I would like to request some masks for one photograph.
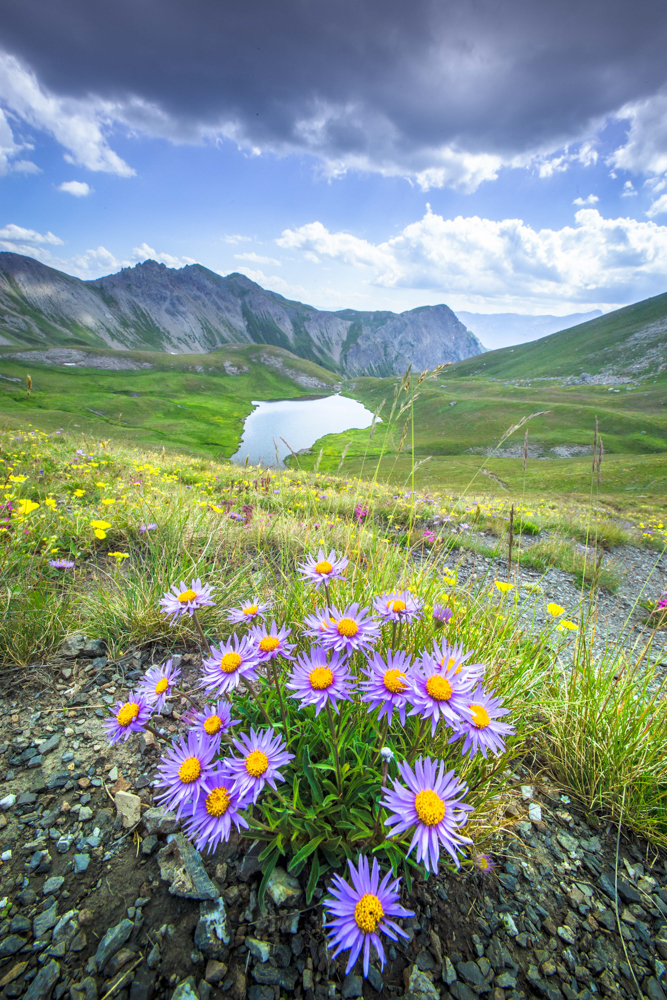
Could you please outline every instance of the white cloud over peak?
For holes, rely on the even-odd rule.
[[[563,308],[563,303],[587,303],[612,306],[663,291],[667,278],[667,227],[630,218],[606,219],[594,208],[581,208],[575,215],[575,224],[558,230],[547,229],[535,230],[519,219],[492,220],[476,217],[446,219],[428,210],[422,219],[405,227],[400,234],[377,245],[344,232],[330,232],[319,222],[309,223],[296,230],[285,230],[277,242],[282,247],[317,254],[367,272],[368,283],[389,288],[407,288],[440,292],[446,296],[495,307],[528,309]]]
[[[57,187],[59,191],[71,194],[75,197],[86,197],[92,193],[92,188],[87,183],[74,180],[70,181],[64,182]]]

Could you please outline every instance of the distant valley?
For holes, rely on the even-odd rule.
[[[276,346],[338,374],[386,376],[403,373],[411,364],[417,371],[474,357],[484,352],[482,345],[446,305],[426,306],[398,314],[388,311],[365,312],[353,310],[323,311],[266,290],[240,273],[222,276],[196,263],[176,270],[151,260],[92,281],[84,281],[49,267],[32,258],[4,251],[0,256],[0,344],[34,348],[91,347],[201,355],[229,344],[258,344]]]

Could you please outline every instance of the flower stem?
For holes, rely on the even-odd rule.
[[[323,581],[324,589],[326,598],[327,608],[330,609],[331,605],[330,595],[328,583],[327,581]]]
[[[426,724],[426,720],[422,719],[419,724],[419,727],[414,741],[408,756],[408,763],[411,764],[416,756],[422,740]]]
[[[250,683],[244,676],[241,679],[248,690],[257,703],[269,726],[272,727],[273,723],[268,715],[264,706],[255,690]]]
[[[371,767],[375,767],[379,756],[386,739],[388,728],[388,717],[386,714],[382,724],[378,748],[371,763]]]
[[[285,735],[287,735],[287,722],[281,690],[277,672],[275,658],[271,662],[271,670],[274,683],[278,697],[280,707],[280,711]]]
[[[200,623],[198,617],[196,610],[194,610],[192,615],[195,624],[198,631],[204,648],[208,652],[209,656],[211,651],[210,645],[203,631]]]
[[[155,739],[162,740],[163,736],[159,733],[160,732],[148,723],[146,723],[144,728],[154,735]]]
[[[396,647],[396,624],[397,626],[396,620],[392,620],[392,632],[391,647],[393,651]]]
[[[198,712],[200,707],[189,694],[182,689],[178,689],[179,694],[183,696]]]
[[[331,706],[329,702],[327,702],[327,710],[332,738],[334,757],[336,770],[339,795],[342,795],[342,781],[336,734]]]

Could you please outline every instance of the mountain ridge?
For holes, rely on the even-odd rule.
[[[330,313],[266,290],[238,271],[224,277],[196,263],[176,270],[151,260],[100,278],[85,281],[18,254],[0,252],[0,343],[30,347],[108,347],[119,349],[166,351],[173,353],[204,353],[232,343],[266,344],[280,347],[332,371],[350,375],[400,375],[411,365],[419,370],[476,356],[484,348],[446,305],[424,306],[398,314],[388,311],[367,312],[345,309]]]

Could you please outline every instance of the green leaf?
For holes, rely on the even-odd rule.
[[[318,855],[316,850],[313,856],[310,873],[307,885],[306,894],[306,899],[307,905],[310,905],[319,878],[320,868]]]
[[[265,862],[262,867],[263,875],[258,892],[258,904],[261,912],[265,911],[264,903],[268,882],[275,868],[280,855],[279,851],[275,850]]]
[[[288,866],[288,871],[292,872],[294,867],[315,851],[320,843],[326,838],[326,834],[321,834],[313,839],[296,853],[291,860]]]

